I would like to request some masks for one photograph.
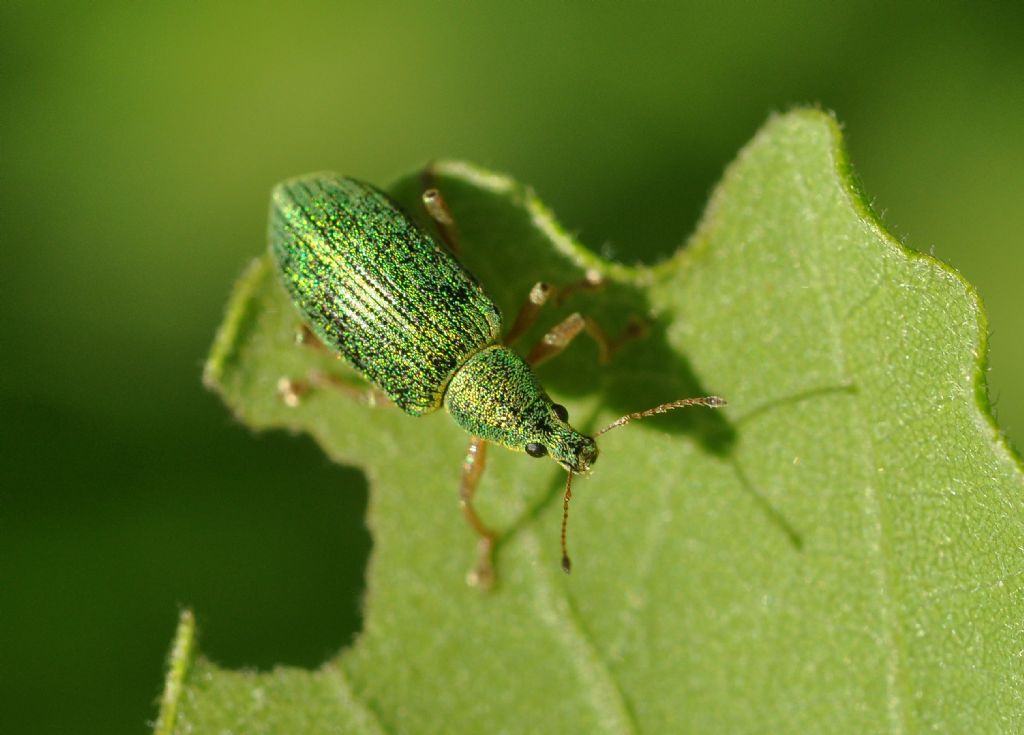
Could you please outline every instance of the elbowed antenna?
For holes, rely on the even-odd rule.
[[[689,406],[698,405],[715,408],[727,405],[727,400],[717,396],[700,397],[681,399],[660,405],[643,411],[631,413],[617,419],[594,434],[595,438],[613,429],[627,424],[631,421],[668,412],[672,410]],[[574,473],[570,470],[568,474],[566,487],[563,500],[563,513],[561,533],[562,568],[565,573],[571,573],[571,562],[567,549],[567,524],[569,504],[572,497],[571,488],[572,478]]]
[[[566,487],[563,500],[563,515],[561,533],[562,569],[568,575],[571,571],[571,561],[568,554],[567,547],[567,523],[569,504],[571,497],[571,484],[573,473],[570,469],[568,474]]]
[[[631,413],[621,417],[593,434],[595,438],[615,428],[628,424],[630,421],[668,412],[675,409],[695,405],[700,405],[715,408],[727,405],[727,400],[717,396],[705,396],[707,397],[686,398],[659,405],[643,411]]]

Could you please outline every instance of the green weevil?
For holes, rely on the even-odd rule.
[[[589,437],[570,426],[566,409],[549,398],[531,368],[561,351],[583,330],[595,337],[606,355],[612,345],[594,323],[576,312],[547,333],[525,359],[509,348],[532,324],[555,288],[543,282],[535,285],[509,332],[503,337],[502,315],[474,277],[456,260],[457,232],[450,210],[436,187],[424,191],[423,202],[438,227],[442,243],[420,226],[391,198],[370,184],[323,172],[291,179],[275,186],[270,205],[269,246],[280,279],[309,330],[326,347],[342,356],[371,384],[405,412],[418,417],[443,407],[471,437],[462,472],[460,500],[465,517],[480,539],[479,560],[469,582],[487,586],[493,579],[492,557],[497,534],[478,517],[472,502],[484,465],[487,442],[538,457],[549,455],[568,472],[561,530],[562,567],[567,573],[571,567],[565,539],[572,476],[589,472],[599,455],[595,437],[632,420],[688,405],[721,406],[726,401],[714,396],[679,400],[622,417]],[[592,274],[585,285],[595,285],[600,279]]]

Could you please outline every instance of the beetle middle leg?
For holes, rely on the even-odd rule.
[[[623,331],[619,336],[612,339],[596,320],[576,312],[567,317],[548,332],[533,346],[526,358],[529,364],[536,366],[560,354],[581,332],[586,332],[597,344],[599,352],[599,362],[603,364],[609,361],[613,354],[625,343],[642,336],[646,329],[646,325],[638,319],[630,319]]]
[[[537,282],[531,289],[526,301],[520,309],[512,325],[502,342],[508,347],[520,338],[536,321],[543,306],[554,296],[555,304],[561,304],[568,296],[577,291],[598,288],[602,286],[604,282],[600,273],[595,270],[588,270],[581,280],[562,286],[556,286],[544,281]]]
[[[488,589],[494,582],[493,556],[494,550],[498,535],[480,519],[473,505],[473,498],[486,464],[486,440],[474,436],[469,443],[463,465],[460,487],[460,506],[467,521],[479,538],[478,543],[478,560],[476,566],[467,576],[467,581],[470,585]]]
[[[537,365],[555,356],[565,349],[581,332],[586,331],[598,345],[600,362],[605,364],[622,344],[643,335],[646,325],[639,319],[631,318],[622,333],[617,338],[611,338],[595,319],[575,312],[546,333],[528,354],[527,361],[532,365]],[[533,326],[545,304],[554,296],[555,302],[560,303],[569,295],[578,290],[600,288],[603,284],[603,279],[599,272],[590,270],[578,282],[556,287],[546,282],[538,282],[532,287],[527,300],[520,309],[503,342],[507,346],[511,345]]]

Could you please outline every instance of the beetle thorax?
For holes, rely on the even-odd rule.
[[[470,434],[517,451],[526,451],[527,445],[540,445],[562,466],[574,472],[586,472],[597,458],[597,449],[593,439],[577,432],[557,415],[554,406],[540,385],[528,364],[517,354],[504,346],[493,346],[474,354],[456,373],[447,386],[444,402],[447,409],[458,424]]]

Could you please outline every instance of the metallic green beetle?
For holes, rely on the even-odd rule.
[[[463,468],[461,502],[465,516],[480,538],[480,561],[469,581],[487,585],[493,578],[491,557],[497,535],[476,515],[471,500],[483,469],[487,441],[538,457],[548,454],[568,471],[562,529],[562,568],[571,569],[564,539],[572,474],[588,473],[599,455],[595,440],[570,427],[566,409],[550,400],[530,366],[558,353],[580,332],[593,324],[576,313],[551,330],[525,361],[507,346],[528,328],[553,289],[545,283],[537,284],[507,337],[502,341],[502,316],[476,280],[460,263],[383,192],[365,183],[332,174],[314,174],[285,181],[274,188],[270,209],[269,246],[280,278],[310,331],[327,347],[336,351],[401,409],[412,415],[424,415],[444,406],[459,425],[473,437]],[[437,189],[429,189],[423,199],[450,248],[455,247],[453,220]],[[723,406],[721,398],[709,397],[678,401],[621,418],[598,434],[634,419],[685,405]],[[609,344],[596,329],[589,329],[607,352]]]

